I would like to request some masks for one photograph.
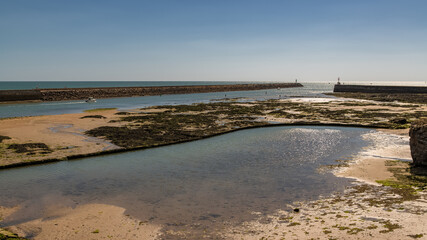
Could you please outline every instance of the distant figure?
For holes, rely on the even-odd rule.
[[[295,83],[297,83],[297,79],[295,79]]]
[[[338,79],[337,85],[341,85],[339,76]]]
[[[266,90],[265,95],[267,95],[267,91]]]
[[[226,93],[225,95],[225,99],[227,97]]]

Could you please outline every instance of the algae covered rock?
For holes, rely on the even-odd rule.
[[[413,160],[414,165],[417,166],[422,166],[427,167],[427,117],[412,123],[411,126],[409,134],[410,136],[410,143],[411,153]]]

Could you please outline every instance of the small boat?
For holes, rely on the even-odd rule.
[[[85,100],[85,102],[90,103],[96,102],[96,99],[92,97],[89,97],[89,98]]]

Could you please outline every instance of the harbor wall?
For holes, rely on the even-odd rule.
[[[17,101],[36,100],[40,100],[42,99],[42,95],[40,90],[0,90],[0,102],[11,101]]]
[[[334,92],[351,92],[372,93],[427,93],[427,87],[417,86],[387,86],[365,85],[352,85],[336,84],[334,87]]]
[[[204,85],[182,86],[143,87],[115,87],[93,88],[72,88],[50,89],[22,90],[0,90],[0,101],[19,101],[32,100],[51,101],[74,100],[78,100],[87,99],[88,97],[101,98],[126,97],[141,96],[163,95],[170,94],[184,94],[199,93],[216,92],[239,91],[259,90],[280,88],[303,87],[303,85],[299,83],[268,83],[264,84],[250,84],[216,85]]]

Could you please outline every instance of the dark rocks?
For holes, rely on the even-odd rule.
[[[37,152],[44,154],[51,153],[52,151],[46,144],[42,143],[27,143],[23,144],[12,144],[7,148],[15,150],[16,153],[23,153],[34,154]]]
[[[6,136],[4,136],[0,135],[0,144],[3,140],[10,139],[12,139],[10,137]]]
[[[409,134],[410,136],[410,143],[411,153],[413,160],[414,165],[417,166],[422,166],[427,167],[427,117],[412,123]]]
[[[407,122],[408,121],[404,118],[393,118],[395,119],[391,119],[390,122],[397,124],[406,124]]]
[[[104,119],[107,118],[101,115],[86,115],[88,116],[84,116],[79,119],[83,119],[90,118],[100,119]]]

